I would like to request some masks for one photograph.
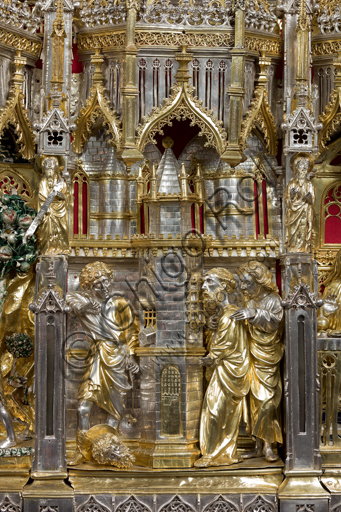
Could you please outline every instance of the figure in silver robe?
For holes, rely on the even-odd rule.
[[[94,402],[108,413],[110,423],[118,429],[124,414],[127,394],[132,387],[132,374],[138,372],[139,368],[133,357],[134,349],[138,344],[138,329],[133,312],[128,302],[122,296],[110,297],[110,290],[112,273],[109,267],[101,262],[95,262],[87,265],[83,268],[79,279],[81,288],[85,291],[68,293],[66,299],[67,303],[78,318],[90,342],[89,354],[85,362],[83,374],[78,394],[79,405],[78,410],[78,428],[76,438],[77,448],[73,458],[69,461],[69,465],[76,465],[83,461],[82,444],[86,433],[90,427],[89,419],[91,410]]]

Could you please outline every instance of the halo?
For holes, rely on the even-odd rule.
[[[61,173],[65,167],[65,157],[61,155],[42,155],[39,163],[39,158],[38,160],[40,168],[42,171],[44,160],[50,158],[55,158],[58,160],[59,166],[59,173]]]
[[[309,153],[300,152],[293,157],[291,164],[291,165],[294,170],[294,167],[295,163],[298,158],[305,158],[309,160],[310,162],[310,164],[308,174],[312,172],[313,170],[314,165],[315,161],[314,157]]]

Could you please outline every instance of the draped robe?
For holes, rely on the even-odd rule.
[[[231,464],[238,461],[236,457],[237,441],[243,409],[243,400],[249,390],[248,370],[249,366],[249,356],[246,326],[244,322],[236,322],[229,317],[239,308],[233,305],[227,305],[220,311],[217,331],[210,331],[207,336],[209,351],[209,355],[213,360],[213,372],[203,402],[200,427],[200,446],[202,455],[212,459],[212,465]]]
[[[295,252],[303,252],[311,250],[311,241],[314,212],[315,192],[313,184],[309,181],[305,181],[302,186],[299,183],[299,179],[293,178],[288,185],[285,194],[285,203],[286,207],[285,222],[286,229],[285,242],[290,251]],[[305,195],[309,192],[312,199],[312,205],[305,200]],[[297,190],[292,197],[290,192],[293,188],[297,188]]]
[[[252,436],[260,438],[271,443],[277,442],[282,444],[282,436],[279,418],[279,406],[282,394],[282,388],[280,370],[280,362],[283,356],[284,348],[281,339],[283,324],[283,311],[280,297],[275,293],[270,293],[259,301],[249,300],[247,307],[256,309],[256,314],[254,318],[248,320],[250,356],[250,369],[249,373],[250,385],[250,410],[251,432]]]
[[[132,388],[129,379],[129,374],[126,368],[128,356],[134,353],[134,349],[138,344],[138,329],[134,319],[133,313],[127,301],[120,297],[103,302],[100,314],[82,313],[81,307],[90,302],[90,295],[83,293],[72,292],[67,295],[67,304],[71,307],[73,312],[79,319],[90,341],[90,347],[88,356],[86,360],[78,395],[78,400],[89,400],[94,402],[118,420],[122,419],[124,412],[127,392]]]
[[[68,191],[66,183],[64,182],[61,192],[65,197],[65,199],[59,199],[58,196],[53,200],[47,212],[41,222],[39,228],[39,240],[40,252],[43,254],[55,254],[68,253],[69,247],[68,225],[67,210],[67,205]],[[38,205],[38,211],[40,210],[47,198],[53,187],[50,189],[47,182],[47,180],[44,176],[41,181],[39,186]]]

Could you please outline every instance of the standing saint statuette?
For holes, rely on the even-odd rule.
[[[57,183],[61,182],[62,187],[50,205],[39,227],[39,244],[41,254],[68,254],[69,250],[68,219],[67,211],[69,194],[67,186],[60,174],[59,163],[57,157],[51,156],[44,159],[42,165],[44,175],[39,184],[38,205],[38,211],[40,210]]]
[[[284,198],[286,210],[285,219],[285,244],[289,252],[311,252],[312,248],[312,234],[313,222],[315,211],[315,190],[313,185],[308,179],[308,175],[312,170],[312,161],[307,156],[298,156],[295,160],[293,166],[294,176],[289,182],[286,189]]]

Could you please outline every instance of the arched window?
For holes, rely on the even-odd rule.
[[[171,60],[169,59],[168,58],[165,62],[165,96],[166,98],[170,96],[172,84],[172,74],[173,64]]]
[[[161,435],[167,436],[181,435],[182,430],[181,419],[181,399],[182,391],[181,374],[179,368],[175,365],[167,365],[162,369],[160,381],[161,407]]]
[[[161,64],[158,58],[153,61],[153,105],[154,107],[158,106],[160,102],[159,99],[159,94],[160,74],[160,70]]]
[[[223,121],[224,124],[225,99],[226,83],[227,64],[223,61],[221,61],[218,67],[219,71],[218,90],[218,119]]]
[[[323,197],[322,204],[322,213],[321,217],[322,225],[322,240],[326,244],[341,244],[341,182],[334,183]]]
[[[192,68],[193,70],[192,75],[192,79],[193,87],[195,88],[195,92],[194,94],[198,99],[199,97],[199,81],[200,67],[200,63],[198,59],[194,59],[192,62]]]
[[[140,123],[145,114],[145,100],[146,84],[146,73],[147,63],[145,59],[140,59],[139,64],[139,118]]]
[[[206,63],[205,85],[205,106],[209,109],[211,109],[212,95],[212,87],[213,73],[214,65],[212,60],[208,60]]]
[[[73,222],[73,234],[74,238],[88,238],[88,233],[89,197],[89,181],[87,175],[82,171],[78,171],[73,178],[73,195],[74,199]]]

